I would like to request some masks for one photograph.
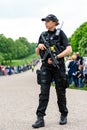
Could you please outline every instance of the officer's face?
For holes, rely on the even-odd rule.
[[[54,30],[56,26],[56,22],[54,22],[50,20],[51,21],[45,21],[45,25],[48,30],[53,31]]]

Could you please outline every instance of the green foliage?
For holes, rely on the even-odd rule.
[[[3,59],[3,55],[4,54],[0,53],[0,64],[2,64],[4,57]]]
[[[27,57],[27,56],[32,54],[35,53],[35,48],[36,44],[34,43],[29,43],[26,38],[22,37],[21,37],[15,41],[16,53],[16,58],[19,59]],[[34,49],[34,50],[33,51],[33,49]]]
[[[19,59],[17,60],[24,58],[25,58],[31,55],[32,54],[36,53],[35,52],[36,43],[29,43],[27,39],[23,37],[19,37],[17,40],[13,41],[14,40],[10,38],[6,38],[3,34],[0,34],[0,63],[7,64],[12,62],[12,60]]]
[[[82,56],[83,55],[87,54],[86,52],[87,52],[86,48],[87,46],[87,22],[84,22],[80,27],[76,29],[76,30],[71,37],[70,39],[69,37],[69,40],[72,46],[74,52],[78,52],[77,51],[81,52]]]
[[[79,48],[78,46],[79,52],[80,52],[82,56],[87,56],[87,37],[83,37],[80,41],[79,44]]]

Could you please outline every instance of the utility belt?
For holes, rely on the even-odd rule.
[[[64,59],[62,58],[60,59],[58,59],[58,65],[60,68],[64,68],[65,70],[65,66]],[[53,64],[48,64],[47,60],[48,62],[48,59],[42,60],[44,59],[41,59],[42,65],[46,66],[47,67],[53,67],[54,68]],[[56,68],[57,68],[57,67],[56,66]]]

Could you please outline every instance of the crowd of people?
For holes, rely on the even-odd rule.
[[[78,51],[77,53],[74,53],[71,57],[70,56],[66,62],[66,72],[68,76],[69,80],[69,85],[75,84],[73,85],[76,87],[84,87],[85,84],[87,87],[87,64],[84,63],[84,58],[81,56],[80,55]],[[27,70],[30,70],[31,69],[33,73],[35,65],[40,61],[37,59],[35,60],[30,64],[21,65],[15,66],[4,66],[0,65],[0,76],[2,76],[16,74],[23,72]]]
[[[79,52],[75,53],[69,58],[70,59],[66,62],[67,64],[65,65],[67,65],[66,69],[67,67],[67,72],[69,80],[69,85],[72,85],[74,82],[74,86],[77,87],[82,87],[80,88],[84,87],[85,84],[87,87],[87,64],[84,64],[84,59],[79,53]]]
[[[32,69],[33,72],[34,70],[34,68],[36,64],[37,64],[39,60],[37,59],[36,59],[30,64],[21,65],[15,66],[4,66],[0,65],[0,76],[10,75],[15,74],[17,74],[28,70]]]

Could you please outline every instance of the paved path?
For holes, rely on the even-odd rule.
[[[40,87],[37,85],[36,80],[36,73],[29,70],[29,71],[21,73],[22,74],[17,74],[10,76],[6,76],[0,77],[0,130],[32,130],[33,128],[31,127],[32,123],[36,120],[36,116],[35,114],[38,103],[38,96]],[[46,127],[42,128],[39,128],[39,130],[87,130],[87,91],[84,91],[67,89],[67,103],[69,111],[68,120],[68,124],[63,126],[60,126],[58,123],[60,115],[59,111],[57,107],[56,99],[55,88],[53,87],[51,87],[50,98],[49,104],[46,112],[47,114],[46,118],[45,116],[45,121]],[[37,69],[39,65],[39,64],[34,68]]]

